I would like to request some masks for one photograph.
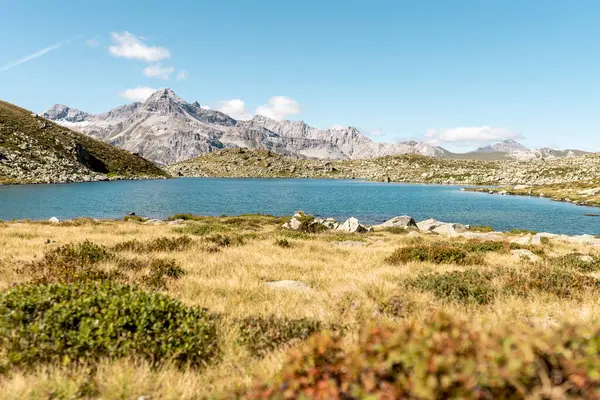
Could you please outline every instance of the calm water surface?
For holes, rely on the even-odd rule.
[[[499,230],[518,228],[569,234],[600,234],[600,218],[585,217],[584,213],[600,212],[599,210],[536,198],[509,196],[494,196],[478,193],[461,192],[457,186],[394,184],[346,180],[258,179],[217,179],[184,178],[171,180],[127,181],[48,185],[0,186],[0,219],[47,219],[53,216],[63,219],[84,216],[99,218],[120,218],[131,211],[146,217],[165,218],[176,213],[191,213],[203,215],[236,215],[244,213],[261,213],[277,215],[292,215],[297,209],[316,215],[342,219],[352,216],[367,224],[380,222],[397,215],[410,215],[419,220],[432,217],[441,220],[478,225],[490,225]]]

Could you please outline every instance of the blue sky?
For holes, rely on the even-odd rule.
[[[329,1],[302,0],[190,1],[2,1],[0,20],[0,99],[40,112],[58,102],[90,112],[106,111],[146,92],[132,89],[171,87],[181,98],[231,112],[244,119],[258,112],[274,117],[305,121],[316,127],[356,126],[375,140],[392,141],[403,139],[431,140],[453,150],[466,150],[500,138],[515,138],[531,147],[581,148],[600,152],[600,1],[509,0]]]

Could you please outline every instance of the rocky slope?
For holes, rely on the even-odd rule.
[[[168,174],[151,162],[145,159],[68,129],[12,104],[0,101],[0,183],[49,183],[94,181],[112,179],[128,179],[166,177]],[[75,110],[55,110],[64,118],[80,121],[85,119],[86,115]]]
[[[531,150],[516,141],[509,139],[477,149],[474,153],[489,155],[496,155],[492,158],[511,158],[521,160],[543,159],[554,158],[559,158],[577,156],[587,154],[586,152],[572,149],[562,150],[557,150],[549,148],[542,148]]]
[[[398,182],[447,183],[471,185],[475,184],[496,185],[516,185],[520,184],[537,185],[571,182],[585,182],[600,178],[600,153],[568,158],[538,159],[527,161],[489,161],[458,159],[447,159],[413,155],[389,156],[371,159],[343,160],[312,160],[287,157],[268,151],[254,151],[243,149],[226,149],[208,154],[169,166],[168,170],[176,176],[219,177],[282,177],[359,179]]]
[[[328,129],[324,130],[311,127],[301,121],[276,121],[259,115],[248,121],[238,121],[220,112],[202,107],[197,103],[187,103],[169,89],[160,89],[144,102],[122,106],[103,114],[94,115],[62,105],[56,105],[45,112],[43,116],[58,123],[163,164],[169,164],[198,156],[218,149],[239,147],[269,150],[282,154],[305,158],[336,159],[351,159],[368,158],[396,154],[420,154],[434,156],[443,156],[447,153],[444,149],[421,142],[409,141],[390,144],[375,142],[360,133],[356,128]]]

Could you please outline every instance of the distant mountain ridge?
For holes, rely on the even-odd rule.
[[[304,158],[343,159],[370,158],[394,154],[418,154],[441,157],[447,153],[444,149],[421,142],[408,141],[390,144],[374,142],[352,127],[340,129],[319,129],[311,127],[301,121],[278,121],[259,115],[248,121],[236,120],[221,112],[201,107],[198,102],[188,103],[181,99],[171,89],[162,89],[152,94],[144,103],[135,103],[119,107],[102,114],[91,114],[62,105],[56,105],[43,113],[44,117],[63,125],[163,164],[169,164],[192,158],[218,149],[240,147],[269,150],[282,154]]]
[[[462,154],[455,154],[441,147],[418,141],[401,141],[394,143],[375,142],[353,127],[330,129],[313,128],[302,121],[278,121],[259,115],[247,121],[237,120],[219,111],[201,107],[198,102],[189,103],[180,98],[170,89],[159,89],[144,102],[121,106],[102,114],[91,114],[63,105],[55,105],[43,113],[44,117],[98,139],[140,155],[150,160],[166,165],[196,157],[223,148],[243,148],[269,150],[283,155],[304,158],[329,159],[360,159],[405,154],[415,154],[446,158],[476,158],[493,159],[516,158],[538,158],[548,156],[563,156],[553,150],[535,153],[514,141],[507,141],[481,148],[474,152]]]

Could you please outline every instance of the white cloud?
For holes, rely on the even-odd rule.
[[[224,100],[220,101],[217,110],[226,114],[230,116],[235,119],[242,120],[247,120],[252,118],[252,114],[246,109],[246,105],[244,101],[240,99],[232,99],[230,100]]]
[[[91,38],[86,40],[86,44],[90,47],[98,47],[100,44],[100,42],[96,39],[95,38]]]
[[[379,129],[375,129],[367,132],[367,136],[379,137],[384,135],[382,131]]]
[[[148,99],[157,89],[152,88],[148,87],[139,87],[137,88],[128,89],[118,94],[121,96],[129,100],[138,102],[142,102]]]
[[[521,133],[510,130],[499,128],[491,128],[487,126],[481,127],[461,127],[449,129],[430,129],[425,135],[429,140],[429,142],[434,144],[447,143],[467,143],[472,142],[477,143],[481,143],[511,139],[516,139],[521,137]]]
[[[175,70],[175,68],[171,66],[167,67],[163,67],[159,62],[158,64],[154,64],[150,65],[143,69],[144,75],[151,78],[159,78],[165,80],[169,80],[170,76]]]
[[[188,75],[188,71],[186,70],[180,70],[177,75],[176,79],[179,81],[181,80],[185,80],[186,79]]]
[[[70,40],[63,41],[50,46],[15,61],[0,67],[0,72],[2,72],[12,68],[26,62],[41,56],[51,51],[59,48],[65,45],[70,43],[73,39],[68,39]]]
[[[275,96],[270,98],[267,104],[260,106],[256,108],[256,113],[278,121],[285,119],[288,115],[292,115],[300,113],[300,107],[299,103],[295,100],[291,98],[283,96]]]
[[[146,45],[141,37],[137,37],[127,31],[120,33],[111,33],[112,39],[115,44],[109,47],[109,52],[116,57],[123,57],[129,59],[138,59],[150,62],[155,62],[170,57],[170,53],[168,49],[161,47],[154,47]]]
[[[346,127],[342,125],[338,124],[334,124],[328,129],[333,130],[341,130],[346,129]]]

